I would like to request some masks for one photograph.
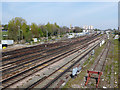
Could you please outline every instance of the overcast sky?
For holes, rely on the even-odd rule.
[[[8,23],[12,18],[17,17],[21,17],[27,21],[27,24],[31,24],[33,22],[37,24],[45,24],[48,22],[53,23],[57,22],[58,25],[63,26],[67,26],[69,27],[71,23],[73,27],[74,26],[79,26],[81,27],[85,25],[92,25],[96,28],[103,29],[113,28],[117,28],[118,26],[118,3],[116,2],[55,2],[57,3],[51,2],[2,2],[2,24],[8,24]]]

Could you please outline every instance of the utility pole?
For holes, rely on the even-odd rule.
[[[22,33],[22,41],[23,39],[23,32],[24,31],[20,30]]]
[[[18,26],[19,35],[19,39],[18,40],[20,45],[20,26]]]
[[[47,42],[48,40],[48,33],[47,29],[45,29],[46,30]]]
[[[48,40],[48,31],[46,29],[47,34],[46,32],[47,36],[46,34],[47,38],[47,42]]]

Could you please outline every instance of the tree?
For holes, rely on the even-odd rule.
[[[46,37],[46,26],[44,25],[39,25],[39,27],[41,31],[37,30],[40,32],[41,32],[42,37]]]
[[[76,28],[72,31],[75,33],[77,33],[82,32],[82,28],[78,27],[74,27]]]
[[[96,29],[98,28],[94,29],[94,31],[100,31],[100,29]]]
[[[118,30],[114,30],[114,34],[117,35],[119,34],[119,31]]]
[[[30,26],[25,24],[22,26],[22,32],[23,30],[22,34],[23,32],[23,38],[26,42],[30,42],[31,39],[32,41],[32,32],[30,30]]]
[[[51,24],[48,22],[46,25],[46,29],[48,32],[48,36],[51,36],[52,32]]]
[[[56,21],[54,24],[50,24],[49,22],[45,25],[38,25],[34,23],[30,24],[32,25],[27,25],[27,23],[23,18],[19,17],[17,17],[13,18],[13,19],[9,21],[8,25],[3,26],[7,29],[8,27],[8,35],[9,39],[12,39],[16,41],[24,39],[25,41],[29,42],[33,37],[36,38],[44,37],[49,36],[49,37],[54,36],[61,35],[66,33],[70,31],[68,27],[65,26],[61,27],[58,25],[57,25]],[[75,27],[74,32],[82,32],[82,28],[78,27]],[[31,31],[30,29],[31,27]]]
[[[64,33],[68,33],[69,32],[69,28],[65,26],[61,27],[62,32]]]
[[[22,26],[21,31],[22,29],[23,39],[27,38],[26,37],[26,33],[28,33],[28,27],[26,23],[25,22]]]
[[[34,38],[38,38],[39,36],[38,28],[37,24],[33,23],[31,25],[31,31]]]
[[[8,30],[8,25],[6,24],[1,26],[4,27],[3,30]]]
[[[39,37],[43,37],[43,33],[41,28],[39,26],[38,30],[39,34]]]
[[[32,32],[31,31],[27,31],[29,32],[25,33],[25,40],[26,42],[30,42],[32,39]]]
[[[57,23],[54,23],[54,34],[56,37],[58,33],[61,34],[60,31],[61,33],[61,29],[58,24],[57,26]]]
[[[8,22],[8,36],[9,38],[14,40],[17,41],[20,37],[20,30],[22,29],[22,25],[23,26],[27,23],[23,18],[19,17],[16,17],[14,18]]]

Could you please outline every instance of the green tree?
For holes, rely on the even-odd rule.
[[[31,31],[34,38],[38,38],[39,36],[38,28],[37,24],[33,23],[31,25]]]
[[[65,26],[64,26],[62,27],[61,28],[61,29],[64,34],[69,32],[69,28]]]
[[[48,22],[46,25],[46,29],[48,32],[48,36],[51,36],[52,32],[51,24]]]
[[[72,31],[75,33],[77,33],[82,32],[82,28],[78,27],[74,27],[76,28]]]
[[[26,37],[26,33],[28,33],[27,30],[27,24],[25,22],[22,26],[22,29],[21,27],[22,32],[21,32],[23,36],[23,39],[27,38]]]
[[[17,41],[20,37],[20,30],[21,30],[23,25],[27,23],[23,18],[20,17],[16,17],[14,18],[8,22],[8,36],[9,38],[14,40]]]
[[[39,35],[42,35],[42,37],[46,37],[46,26],[44,25],[39,25],[39,27],[41,31],[37,30],[40,32],[42,33]]]
[[[39,37],[43,37],[43,33],[41,28],[39,26],[38,30],[39,34]]]
[[[56,37],[57,34],[61,34],[61,27],[60,29],[59,25],[56,24],[58,23],[54,23],[54,32],[53,32]]]
[[[32,39],[32,32],[31,31],[27,31],[27,33],[25,33],[25,40],[26,42],[30,42]]]
[[[8,25],[6,24],[1,26],[5,27],[4,28],[4,30],[8,30]]]

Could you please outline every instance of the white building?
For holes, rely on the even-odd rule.
[[[88,26],[87,25],[82,27],[84,28],[82,29],[89,30],[93,30],[93,26],[92,25]]]
[[[89,30],[93,30],[93,26],[89,26],[88,30],[89,28]]]
[[[67,33],[67,37],[69,38],[80,37],[78,36],[83,36],[87,33],[81,32],[83,33]]]
[[[87,30],[89,26],[83,26],[83,29]]]
[[[83,32],[86,33],[90,33],[94,32],[93,27],[92,25],[88,26],[83,26],[83,30],[84,28]]]

